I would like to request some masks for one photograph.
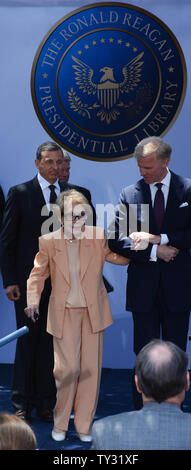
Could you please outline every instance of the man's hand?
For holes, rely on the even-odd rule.
[[[18,285],[11,285],[6,288],[6,294],[9,300],[15,301],[19,300],[19,299],[21,295],[20,290]]]
[[[157,251],[156,253],[158,258],[159,258],[166,262],[173,261],[175,257],[176,257],[179,252],[180,251],[176,248],[172,246],[164,245],[160,245],[157,247]]]
[[[161,239],[160,235],[155,235],[145,232],[134,232],[129,235],[129,238],[133,241],[133,245],[132,249],[136,250],[143,250],[147,248],[149,243],[156,244],[160,243],[160,239]]]
[[[29,318],[34,322],[38,319],[39,313],[39,307],[36,305],[30,305],[24,309],[24,311],[28,318]]]

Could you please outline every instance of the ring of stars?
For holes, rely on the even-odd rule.
[[[127,42],[121,39],[117,39],[117,40],[112,37],[111,37],[108,39],[102,37],[100,40],[91,40],[93,41],[89,44],[85,44],[83,48],[84,48],[84,50],[88,50],[91,46],[96,46],[100,44],[105,44],[108,40],[110,44],[118,43],[116,44],[120,45],[123,45],[128,48],[132,47],[131,46],[130,42]],[[77,53],[80,57],[83,54],[83,49],[79,49]],[[48,78],[48,74],[44,72],[43,77],[44,79]],[[133,47],[133,52],[135,52],[135,54],[138,50],[137,47]]]
[[[120,45],[125,45],[125,47],[130,48],[131,45],[130,42],[127,42],[121,39],[117,39],[117,40],[112,37],[108,38],[110,39],[101,38],[100,40],[93,40],[92,43],[84,45],[84,49],[87,50],[89,49],[90,45],[96,46],[100,44],[98,43],[105,44],[108,40],[109,42],[111,44],[116,43]],[[83,53],[83,49],[81,49],[78,51],[78,55],[82,55]],[[139,50],[135,47],[133,47],[133,52],[137,52]]]

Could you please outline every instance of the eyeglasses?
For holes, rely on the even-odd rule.
[[[75,222],[85,216],[85,211],[81,211],[81,213],[79,214],[73,215],[75,214],[67,214],[69,215],[65,214],[65,216],[63,213],[61,214],[64,218],[64,220],[69,221]]]

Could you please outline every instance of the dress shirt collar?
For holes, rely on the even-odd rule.
[[[164,177],[162,181],[160,181],[161,183],[169,189],[171,177],[171,174],[167,166],[167,173],[165,177]],[[151,189],[153,188],[157,188],[156,187],[155,185],[159,182],[157,181],[149,185]]]
[[[50,185],[50,183],[40,175],[39,171],[37,175],[38,181],[42,189],[43,190],[49,187]],[[57,179],[55,183],[54,184],[54,185],[59,192],[60,190],[60,186],[59,188],[58,180]]]
[[[142,411],[144,408],[144,411],[158,411],[162,413],[166,410],[167,411],[174,412],[178,412],[182,413],[182,411],[178,404],[173,403],[165,401],[160,403],[158,403],[154,401],[147,401],[149,402],[145,402],[144,401]]]

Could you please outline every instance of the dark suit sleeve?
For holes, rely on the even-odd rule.
[[[172,230],[167,230],[167,234],[169,241],[169,245],[175,246],[176,248],[184,250],[189,249],[191,249],[191,186],[187,191],[184,199],[187,201],[188,205],[184,207],[178,209],[178,213],[175,218],[176,223],[178,228],[175,229],[171,231]]]
[[[0,228],[1,228],[3,216],[5,204],[5,200],[2,188],[0,186]]]
[[[108,244],[110,249],[118,254],[131,259],[136,262],[148,262],[150,258],[150,254],[152,246],[153,245],[149,244],[147,249],[141,250],[136,251],[131,248],[132,245],[129,236],[129,221],[128,217],[129,211],[129,203],[127,202],[127,198],[124,191],[121,192],[119,203],[116,209],[116,214],[115,219],[111,225],[108,231]]]
[[[191,228],[182,231],[172,232],[167,232],[168,240],[169,238],[169,242],[168,244],[180,249],[184,250],[191,249]]]
[[[19,219],[19,213],[18,194],[17,190],[13,186],[9,191],[5,205],[0,241],[1,251],[0,255],[1,259],[1,264],[2,272],[4,287],[11,285],[18,284],[16,265],[16,246],[18,229]]]

